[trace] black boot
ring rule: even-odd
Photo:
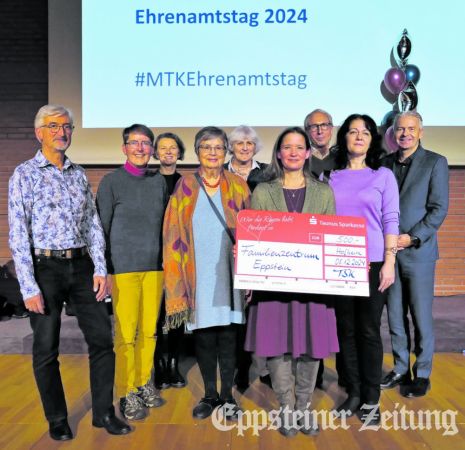
[[[246,371],[242,370],[239,368],[236,373],[236,374],[234,378],[234,384],[235,384],[238,391],[242,393],[246,391],[249,387],[249,380],[248,367]]]
[[[163,357],[155,359],[154,376],[154,384],[157,389],[165,389],[170,387],[169,373],[167,368],[166,363]]]
[[[319,362],[318,370],[315,387],[321,390],[323,390],[323,383],[324,365],[324,361],[322,358]]]
[[[170,386],[177,388],[181,388],[185,386],[186,386],[186,382],[184,378],[180,373],[178,369],[178,359],[174,357],[170,357],[168,361],[168,374],[169,382]]]

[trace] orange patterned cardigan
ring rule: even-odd
[[[165,290],[166,318],[165,329],[179,328],[185,322],[194,320],[196,283],[196,274],[192,220],[200,188],[194,174],[190,174],[179,179],[165,213],[163,231],[163,251]],[[237,212],[250,207],[250,192],[246,183],[242,178],[227,171],[222,172],[220,184],[221,199],[226,223],[231,232],[235,234]]]

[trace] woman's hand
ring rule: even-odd
[[[380,283],[378,289],[380,292],[384,292],[387,289],[394,283],[395,279],[395,263],[389,262],[391,261],[386,261],[383,265],[380,271],[379,278],[380,276]]]

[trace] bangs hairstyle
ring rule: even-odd
[[[136,133],[141,134],[148,138],[150,141],[152,145],[154,141],[154,133],[147,126],[140,124],[134,124],[124,129],[122,133],[123,139],[123,143],[126,144],[130,134],[132,133]]]
[[[255,144],[254,155],[258,153],[262,149],[263,145],[261,140],[255,130],[251,127],[244,125],[240,125],[232,131],[229,135],[229,142],[228,153],[232,154],[233,152],[232,148],[235,143],[240,142],[246,140],[250,140]]]
[[[284,179],[284,170],[282,162],[278,157],[278,153],[280,153],[283,140],[288,134],[295,133],[300,135],[304,138],[306,150],[310,150],[310,140],[302,127],[290,127],[283,130],[278,137],[274,145],[270,164],[265,171],[264,178],[268,181],[276,179]],[[305,160],[303,171],[305,177],[312,177],[310,167],[310,157]]]
[[[178,135],[175,134],[170,132],[166,132],[159,135],[156,139],[154,145],[154,157],[157,161],[159,159],[158,156],[157,151],[159,143],[160,140],[166,138],[172,139],[175,141],[179,151],[179,155],[178,160],[182,160],[184,159],[185,151],[185,146],[181,139],[180,139]]]
[[[350,128],[351,123],[355,120],[362,120],[365,126],[370,133],[372,139],[365,160],[366,165],[372,169],[377,170],[381,165],[381,160],[384,155],[385,157],[385,152],[382,148],[382,137],[378,131],[378,128],[375,122],[370,116],[363,114],[353,114],[347,117],[339,129],[337,135],[336,145],[337,149],[335,155],[335,170],[341,170],[346,168],[348,163],[348,152],[346,136]]]
[[[208,126],[203,128],[196,133],[195,138],[194,149],[196,154],[199,155],[199,147],[203,141],[220,138],[223,142],[223,145],[226,151],[229,145],[228,142],[228,138],[224,130],[214,126]]]

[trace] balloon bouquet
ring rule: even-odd
[[[418,103],[418,98],[416,89],[416,85],[420,78],[420,71],[418,67],[412,64],[407,64],[412,45],[407,29],[404,30],[397,44],[393,47],[392,52],[397,66],[390,69],[386,72],[382,86],[382,92],[384,87],[388,92],[383,94],[388,101],[394,99],[393,109],[386,114],[383,119],[381,125],[385,132],[384,140],[386,149],[391,152],[396,151],[398,147],[394,135],[394,131],[392,125],[395,115],[399,112],[414,110]]]

